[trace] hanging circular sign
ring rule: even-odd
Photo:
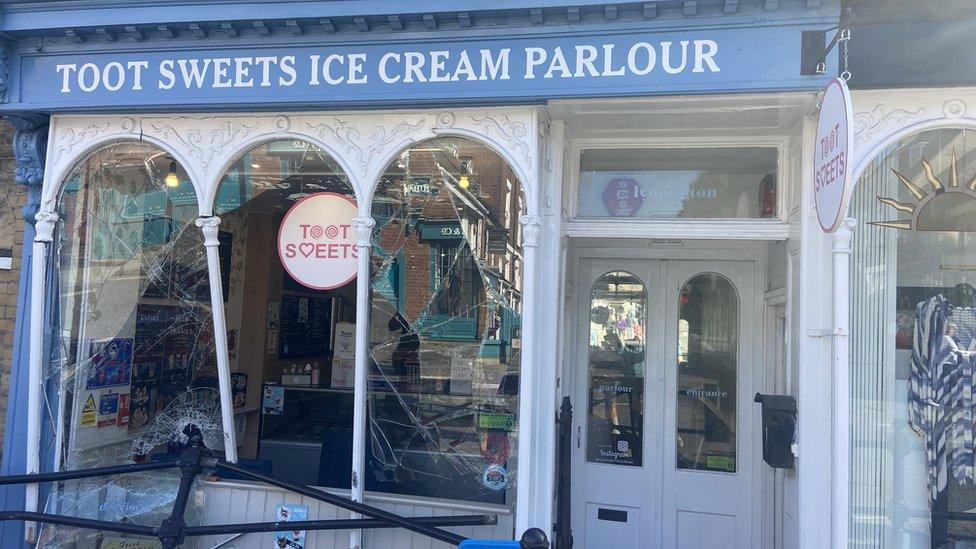
[[[853,124],[850,92],[844,80],[835,77],[827,86],[824,92],[818,122],[814,155],[814,198],[818,219],[823,230],[829,233],[837,229],[843,219],[850,190],[850,165],[853,143]]]
[[[294,280],[307,287],[319,290],[326,290],[342,286],[356,277],[358,266],[357,233],[351,224],[358,212],[356,204],[350,197],[333,192],[321,192],[304,197],[293,205],[284,216],[278,233],[278,254],[284,268]]]

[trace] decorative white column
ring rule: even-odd
[[[539,471],[537,465],[537,456],[549,442],[536,436],[536,423],[545,419],[551,411],[548,407],[540,409],[538,402],[540,392],[551,389],[539,387],[539,364],[536,356],[537,340],[536,311],[538,302],[536,294],[536,275],[538,268],[538,251],[542,221],[540,215],[528,214],[520,217],[523,233],[523,258],[524,264],[522,294],[521,353],[519,395],[518,440],[515,536],[517,540],[528,527],[539,527],[546,531],[551,529],[551,524],[538,524],[541,506],[552,506],[551,494],[541,494],[535,481],[537,477],[551,473],[551,471]]]
[[[29,351],[27,435],[27,454],[26,473],[35,474],[40,472],[40,440],[43,398],[45,381],[43,373],[44,361],[42,354],[44,347],[43,324],[45,315],[46,269],[49,246],[53,240],[53,234],[59,218],[55,212],[41,211],[36,214],[35,234],[31,267],[31,314],[29,328]],[[25,509],[31,511],[38,511],[38,484],[27,484],[26,488]],[[36,523],[28,522],[25,526],[25,538],[32,543],[36,538]]]
[[[206,251],[216,351],[217,367],[225,458],[228,462],[237,463],[237,450],[233,408],[232,387],[230,376],[226,325],[222,283],[220,275],[219,238],[218,239],[220,217],[199,217],[194,224],[202,229]]]
[[[834,387],[833,408],[834,439],[833,494],[834,523],[833,528],[833,547],[838,548],[848,547],[849,504],[850,430],[850,380],[849,347],[850,265],[851,243],[856,222],[854,218],[846,217],[833,236],[833,337],[832,341],[833,355],[833,383]]]
[[[351,500],[359,502],[364,502],[366,427],[366,394],[370,361],[368,360],[369,314],[369,299],[370,253],[373,229],[376,220],[369,216],[360,216],[353,219],[352,223],[358,234],[357,250],[358,266],[356,296],[356,329],[354,386],[353,441],[351,480]],[[353,530],[350,534],[350,548],[359,549],[362,542],[362,530]],[[352,513],[352,518],[358,518],[358,514]]]

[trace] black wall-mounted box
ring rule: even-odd
[[[763,459],[770,467],[790,469],[795,467],[795,456],[792,449],[792,445],[795,440],[797,417],[797,408],[795,399],[789,396],[781,395],[765,395],[757,393],[753,401],[762,406],[762,437]]]

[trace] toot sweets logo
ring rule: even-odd
[[[348,197],[337,193],[323,192],[310,195],[295,203],[286,213],[279,230],[278,241],[278,253],[283,266],[290,276],[304,286],[322,291],[343,286],[357,276],[358,252],[356,241],[357,233],[352,226],[352,222],[358,211],[355,202]]]

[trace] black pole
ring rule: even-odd
[[[0,511],[0,521],[17,520],[89,529],[107,531],[116,533],[138,535],[150,537],[155,537],[156,529],[153,527],[129,523],[119,523],[74,517],[35,512],[13,510],[11,511]]]
[[[558,462],[556,522],[555,533],[555,546],[559,549],[573,549],[573,540],[571,524],[571,480],[572,476],[571,465],[573,414],[573,409],[569,395],[565,396],[562,402],[558,419]]]
[[[185,536],[219,535],[223,534],[269,532],[293,530],[313,530],[317,531],[332,530],[338,530],[392,528],[398,527],[385,520],[377,519],[336,519],[329,520],[232,524],[192,527],[185,527]],[[444,516],[418,517],[411,520],[424,525],[449,527],[456,526],[474,526],[493,525],[497,523],[497,517],[493,515],[465,515],[461,516]]]
[[[276,478],[221,460],[217,466],[264,483],[284,489],[374,518],[383,520],[403,528],[455,546],[459,544],[467,538],[427,525],[421,524],[413,520],[370,506],[302,485],[280,480]]]
[[[162,545],[162,549],[174,549],[183,543],[186,529],[186,525],[184,515],[192,486],[197,476],[202,470],[201,462],[203,444],[201,431],[194,425],[188,425],[183,429],[188,438],[187,447],[182,452],[178,462],[181,472],[180,484],[170,516],[163,520],[156,533]]]
[[[179,465],[177,460],[167,461],[126,464],[122,465],[44,473],[18,475],[0,476],[0,485],[42,483],[112,475],[133,473],[173,468]]]

